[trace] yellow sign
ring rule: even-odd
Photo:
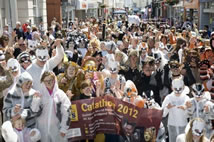
[[[78,121],[78,113],[76,104],[72,105],[71,106],[71,116],[70,117],[71,121]]]

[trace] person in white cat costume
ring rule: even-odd
[[[190,91],[187,89],[185,89],[183,78],[179,77],[181,78],[177,78],[172,81],[172,88],[173,92],[171,94],[167,95],[163,102],[162,106],[163,112],[163,117],[166,117],[168,114],[168,122],[167,127],[168,125],[169,138],[169,142],[175,142],[176,140],[176,138],[179,134],[184,133],[185,128],[187,124],[187,113],[185,109],[185,104],[189,99],[189,98],[186,94],[190,93],[188,92]]]
[[[49,58],[49,56],[47,47],[43,46],[39,46],[36,51],[36,55],[37,59],[32,64],[32,66],[27,69],[27,72],[29,72],[33,79],[33,89],[40,91],[41,89],[41,85],[40,81],[41,75],[44,70],[53,70],[62,60],[64,56],[64,50],[62,46],[61,45],[61,40],[59,39],[57,39],[54,44],[56,47],[56,55],[53,57]]]
[[[20,117],[16,119],[11,120],[13,121],[7,121],[3,123],[2,128],[2,133],[3,137],[6,142],[36,142],[40,140],[41,136],[40,131],[38,129],[34,128],[32,129],[25,127],[25,120]]]
[[[42,84],[41,93],[43,95],[35,97],[32,103],[32,107],[31,107],[33,112],[39,112],[42,108],[42,112],[40,116],[38,116],[37,121],[37,128],[40,130],[41,134],[41,142],[65,142],[67,141],[66,136],[65,136],[70,125],[70,109],[71,103],[69,99],[65,93],[60,89],[58,88],[57,79],[55,75],[52,71],[46,71],[42,74],[41,81],[41,86]]]
[[[186,102],[186,106],[188,114],[191,120],[192,119],[198,117],[204,120],[206,124],[205,129],[206,127],[206,136],[209,138],[211,135],[213,133],[211,120],[213,119],[213,116],[211,112],[211,108],[213,105],[214,104],[210,101],[211,97],[209,92],[208,91],[204,91],[204,87],[203,84],[199,83],[196,83],[191,86],[192,90],[192,92],[193,98]]]

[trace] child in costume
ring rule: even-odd
[[[206,131],[207,137],[211,137],[210,136],[212,132],[212,125],[211,121],[212,117],[210,110],[210,106],[212,106],[212,102],[209,101],[211,97],[210,98],[210,93],[208,91],[204,91],[204,86],[200,83],[197,83],[193,84],[191,88],[192,88],[192,92],[193,98],[186,102],[186,106],[187,108],[188,114],[191,120],[192,119],[198,117],[204,120],[206,125],[205,127]]]
[[[38,129],[34,128],[32,129],[25,127],[25,120],[20,117],[18,118],[12,119],[12,123],[11,121],[7,121],[3,123],[2,128],[2,132],[3,138],[4,138],[6,142],[36,142],[40,140],[41,136],[40,131]]]
[[[183,78],[179,77],[181,78],[177,78],[172,81],[172,87],[173,91],[171,94],[167,95],[162,105],[163,113],[163,117],[166,117],[168,114],[168,125],[167,123],[168,128],[169,138],[169,142],[174,142],[176,141],[176,137],[180,134],[183,133],[187,123],[187,114],[185,108],[185,104],[189,99],[190,98],[186,95],[190,92],[186,92],[184,88],[185,88],[183,80]]]

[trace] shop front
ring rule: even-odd
[[[213,31],[214,29],[214,1],[212,0],[200,0],[200,6],[202,19],[201,17],[201,28],[202,28],[206,25],[208,25],[210,30]]]
[[[86,18],[86,14],[88,9],[88,1],[90,0],[77,0],[75,12],[75,16],[79,19],[85,19]]]

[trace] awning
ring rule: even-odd
[[[214,9],[210,9],[212,8],[208,9],[203,9],[203,12],[206,13],[214,13]]]
[[[200,0],[200,2],[213,2],[213,0]]]
[[[76,10],[84,10],[88,9],[88,1],[86,0],[77,0],[77,5]]]
[[[117,10],[119,11],[114,11],[113,14],[126,14],[126,11],[122,10]]]
[[[94,1],[90,1],[90,0],[88,2],[88,9],[94,9],[98,8],[98,3]]]
[[[133,11],[136,12],[140,11],[140,9],[138,8],[133,8]]]

